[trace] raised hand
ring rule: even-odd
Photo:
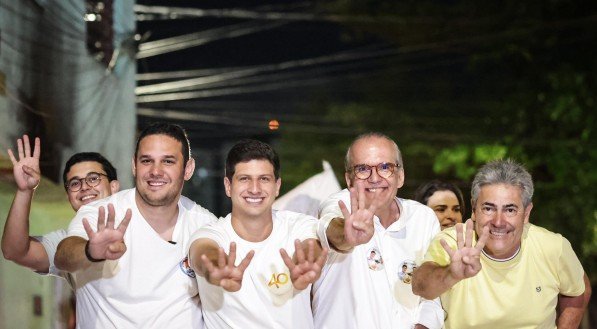
[[[123,239],[124,235],[133,214],[130,209],[127,210],[124,218],[117,228],[115,225],[115,212],[113,204],[108,204],[108,213],[107,220],[105,220],[105,210],[103,206],[99,208],[98,213],[97,232],[93,231],[87,219],[83,218],[83,225],[89,238],[89,255],[95,259],[105,259],[114,260],[119,258],[125,253],[127,249]]]
[[[474,247],[472,245],[473,235],[475,234],[473,225],[473,221],[470,219],[466,221],[466,233],[464,238],[463,235],[463,224],[459,222],[456,226],[457,238],[457,249],[453,250],[444,239],[440,240],[441,245],[446,251],[449,254],[451,262],[449,266],[450,272],[454,279],[459,280],[469,278],[477,274],[481,269],[480,256],[481,252],[484,247],[488,237],[489,231],[487,226],[484,227],[482,233]]]
[[[34,142],[33,155],[31,152],[31,148],[29,138],[27,135],[23,135],[23,138],[17,140],[18,161],[11,149],[8,149],[8,154],[13,166],[13,173],[18,189],[22,191],[33,190],[39,185],[41,173],[40,172],[39,160],[40,156],[40,139],[36,137]]]
[[[294,288],[298,290],[306,289],[308,285],[316,281],[319,277],[327,256],[328,252],[327,248],[323,250],[317,259],[315,257],[315,246],[316,242],[312,239],[308,241],[308,248],[306,256],[305,254],[302,243],[297,239],[295,242],[295,256],[293,260],[284,249],[280,249],[280,253],[284,262],[290,271],[290,275]]]
[[[236,254],[236,244],[233,242],[230,243],[229,255],[226,255],[223,248],[219,248],[218,253],[218,261],[217,266],[213,264],[205,254],[201,255],[201,260],[205,269],[205,277],[207,281],[214,285],[220,286],[227,291],[232,292],[239,291],[242,285],[242,280],[244,272],[250,263],[254,255],[254,251],[252,249],[241,262],[238,266],[235,266]]]
[[[345,243],[352,247],[366,243],[373,237],[374,229],[373,218],[378,205],[374,202],[367,208],[365,205],[366,201],[365,194],[365,190],[364,186],[360,180],[356,181],[357,188],[353,187],[349,188],[351,201],[351,209],[350,213],[342,200],[338,201],[339,206],[345,219],[344,228],[344,233]]]

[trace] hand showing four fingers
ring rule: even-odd
[[[120,258],[126,251],[126,246],[123,239],[126,230],[131,219],[132,213],[130,209],[127,209],[125,216],[121,223],[115,228],[115,212],[113,204],[108,204],[108,215],[106,220],[105,208],[103,206],[99,208],[98,213],[97,232],[93,231],[87,219],[83,218],[83,226],[89,238],[89,255],[95,259],[103,259],[114,260]]]
[[[480,256],[481,252],[484,247],[488,237],[488,226],[484,227],[481,235],[475,246],[472,246],[472,242],[474,234],[474,226],[473,221],[469,219],[466,223],[466,233],[463,237],[463,223],[456,224],[457,240],[457,247],[455,250],[451,248],[445,240],[439,240],[442,246],[450,257],[450,272],[453,278],[457,280],[469,278],[477,274],[481,269]]]
[[[205,276],[207,281],[215,285],[220,286],[227,291],[232,292],[239,291],[242,285],[242,280],[244,272],[250,263],[255,251],[251,250],[241,262],[240,262],[238,266],[235,265],[236,255],[236,244],[232,241],[230,244],[229,255],[226,255],[223,248],[219,248],[218,260],[217,265],[214,265],[204,253],[201,257],[201,260],[204,266],[207,271]]]
[[[295,289],[302,290],[308,287],[308,285],[316,281],[319,277],[327,256],[328,250],[324,249],[316,259],[315,254],[315,245],[317,242],[312,239],[308,241],[308,245],[306,255],[302,244],[298,238],[295,242],[295,255],[294,259],[289,256],[285,249],[280,249],[280,253],[284,262],[290,271],[290,277]]]
[[[17,145],[18,161],[11,149],[8,150],[8,154],[13,166],[13,173],[18,189],[22,191],[33,190],[37,187],[40,181],[40,164],[39,166],[40,158],[40,139],[35,137],[33,153],[31,151],[31,147],[29,137],[23,134],[23,138],[17,140]]]

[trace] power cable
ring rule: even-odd
[[[175,41],[169,44],[166,42],[162,45],[147,49],[147,45],[141,44],[140,49],[135,58],[140,59],[163,54],[186,49],[225,39],[234,38],[259,32],[270,29],[277,28],[285,23],[276,22],[276,23],[264,24],[257,24],[251,23],[252,27],[248,27],[236,30],[225,27],[217,29],[219,33],[218,33],[212,37],[200,37],[203,32],[198,32],[176,37],[174,38],[180,38],[184,37],[184,41]],[[152,41],[153,45],[157,42],[163,41],[165,40],[160,40],[156,41]]]

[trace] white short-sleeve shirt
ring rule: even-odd
[[[197,274],[197,280],[202,303],[206,328],[313,328],[313,321],[310,303],[310,287],[301,291],[295,290],[290,279],[289,271],[282,259],[279,250],[283,247],[291,257],[294,252],[294,240],[316,239],[317,221],[314,217],[288,211],[273,210],[273,230],[268,238],[260,242],[249,242],[239,237],[233,229],[230,215],[202,228],[193,235],[193,239],[207,238],[214,241],[228,253],[230,243],[235,242],[237,246],[236,264],[240,263],[251,249],[256,252],[244,274],[241,289],[236,292],[228,292],[218,286],[213,285]]]
[[[330,250],[330,255],[320,278],[313,286],[313,305],[315,328],[346,328],[350,329],[369,328],[412,328],[417,322],[429,328],[441,328],[443,324],[443,312],[439,299],[429,301],[413,294],[411,285],[413,269],[422,261],[431,240],[441,230],[437,218],[431,209],[415,201],[395,198],[400,210],[400,218],[386,229],[381,224],[378,218],[374,217],[374,235],[369,242],[355,247],[351,253],[344,254]],[[334,217],[343,217],[337,201],[342,200],[350,210],[350,194],[346,189],[329,197],[321,206],[318,234],[322,244],[329,247],[325,233],[329,224]]]
[[[132,218],[124,236],[127,251],[120,259],[95,263],[87,269],[74,273],[77,303],[77,328],[203,328],[203,323],[194,273],[190,269],[186,256],[192,233],[209,222],[216,220],[215,216],[189,199],[181,197],[178,204],[179,211],[171,242],[164,240],[147,222],[140,213],[135,200],[135,189],[128,189],[115,194],[107,198],[82,207],[69,226],[68,235],[88,238],[82,224],[82,219],[87,218],[92,228],[97,226],[98,208],[109,203],[114,205],[117,225],[121,222],[127,209],[132,209]]]

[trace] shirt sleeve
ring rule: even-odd
[[[560,255],[559,262],[560,269],[558,270],[560,294],[567,296],[578,296],[584,293],[585,288],[584,279],[584,270],[578,258],[573,250],[569,241],[565,238],[561,236],[562,246],[562,251]]]
[[[98,214],[98,208],[87,205],[83,205],[78,211],[73,219],[69,225],[68,230],[67,237],[75,236],[80,237],[85,239],[89,239],[89,238],[83,226],[83,219],[86,218],[94,232],[97,228]]]
[[[441,304],[440,298],[439,297],[433,300],[429,300],[422,298],[417,311],[416,318],[416,323],[421,324],[430,329],[441,329],[444,324],[444,311]],[[430,222],[431,224],[429,231],[430,235],[430,244],[427,249],[430,249],[431,244],[435,241],[435,237],[441,232],[439,224],[436,218],[435,213],[431,212],[427,212],[427,216],[431,218]],[[447,255],[443,249],[440,244],[441,251]]]
[[[444,324],[444,311],[441,305],[440,299],[438,298],[432,300],[422,299],[418,307],[416,318],[416,323],[423,325],[429,329],[441,329]]]
[[[423,262],[431,261],[443,266],[450,264],[450,257],[441,245],[440,240],[443,239],[453,248],[456,248],[455,230],[454,228],[450,228],[439,233],[433,238],[425,255]]]
[[[66,273],[56,268],[54,263],[54,259],[58,244],[67,236],[67,232],[63,229],[51,232],[42,236],[33,237],[42,244],[48,256],[49,266],[48,273],[43,273],[37,272],[40,274],[44,274],[56,276],[61,277],[65,277]]]
[[[328,227],[333,218],[344,217],[338,205],[338,201],[341,200],[340,195],[342,192],[335,194],[331,196],[320,205],[318,226],[317,227],[317,236],[318,236],[323,248],[326,248],[330,250],[334,250],[330,246],[326,233]]]
[[[217,223],[225,219],[220,219],[217,221],[209,224],[199,229],[192,234],[190,246],[195,241],[199,239],[208,239],[212,240],[226,251],[229,249],[230,240],[224,232],[224,230],[218,227]]]
[[[306,215],[300,214],[298,219],[294,226],[293,232],[294,238],[303,241],[309,239],[318,239],[318,233],[317,235],[318,225],[318,221],[316,218]]]

